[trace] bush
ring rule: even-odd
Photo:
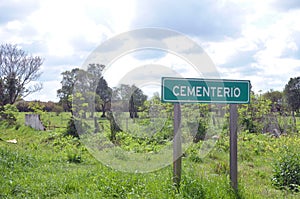
[[[75,121],[74,117],[71,117],[68,123],[67,128],[65,132],[66,137],[67,135],[71,135],[71,136],[79,138],[79,136],[78,132],[76,128]]]
[[[1,108],[2,110],[0,112],[0,121],[3,122],[7,123],[10,127],[11,126],[16,124],[16,115],[18,111],[15,105],[7,104],[5,105]]]
[[[298,146],[293,146],[295,147],[284,147],[284,150],[282,151],[281,156],[274,166],[274,170],[273,171],[274,173],[272,181],[274,186],[280,189],[287,189],[298,192],[300,189],[300,155],[298,151],[296,150]]]
[[[250,133],[259,133],[263,132],[265,116],[270,114],[271,107],[270,109],[271,102],[270,100],[266,100],[257,95],[254,95],[254,93],[251,93],[251,97],[250,104],[247,104],[239,105],[238,111],[239,115],[239,125],[241,126],[241,130],[246,131]]]
[[[69,163],[80,163],[82,162],[82,158],[81,154],[75,151],[68,151],[67,155],[67,159]]]
[[[185,176],[182,180],[182,182],[180,188],[180,193],[182,194],[183,198],[205,198],[206,196],[205,191],[203,186],[203,182],[199,179],[192,178],[188,176]]]

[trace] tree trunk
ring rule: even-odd
[[[294,121],[293,127],[293,131],[296,132],[297,132],[297,127],[296,122],[295,111],[292,111],[293,123]]]
[[[94,127],[95,125],[94,133],[98,133],[100,130],[99,124],[97,120],[97,117],[94,117]]]
[[[134,117],[137,118],[138,118],[138,113],[137,108],[134,108]]]
[[[91,110],[90,118],[94,118],[94,110]]]
[[[292,115],[294,124],[296,127],[296,120],[295,113],[296,112],[292,111]]]
[[[107,118],[109,119],[110,123],[111,134],[110,139],[113,143],[116,143],[116,135],[117,133],[122,131],[122,130],[118,125],[115,120],[112,113],[111,112],[107,112]]]
[[[105,102],[102,106],[101,104],[102,108],[102,114],[101,116],[102,118],[107,116],[104,114],[106,113],[105,106]]]
[[[133,99],[133,96],[131,96],[129,103],[129,110],[130,118],[134,119],[132,118],[138,118],[137,108],[135,107]]]

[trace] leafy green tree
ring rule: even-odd
[[[131,97],[130,95],[129,106],[130,118],[138,118],[138,111],[142,111],[144,103],[147,99],[147,98],[146,94],[145,96],[142,90],[133,85],[131,89],[133,90]]]
[[[89,68],[88,66],[86,73],[85,71],[80,71],[78,75],[78,79],[76,83],[76,93],[79,92],[83,94],[84,100],[85,109],[86,111],[91,113],[89,117],[94,117],[94,112],[98,106],[99,105],[95,103],[100,103],[100,105],[105,107],[106,105],[110,100],[110,93],[111,93],[107,84],[102,75],[102,72],[105,66],[100,64],[89,64]],[[103,117],[105,116],[105,112],[106,112],[105,108],[102,108],[103,112]],[[76,101],[75,97],[74,100]]]
[[[105,66],[100,64],[89,64],[89,65],[86,71],[81,69],[76,68],[70,71],[66,71],[62,73],[63,77],[61,82],[62,88],[57,91],[57,94],[60,99],[60,103],[64,105],[64,106],[67,111],[71,111],[72,117],[71,122],[70,120],[69,125],[73,125],[75,124],[73,120],[76,120],[77,117],[86,118],[87,116],[94,117],[94,112],[97,108],[97,105],[100,104],[104,106],[104,108],[102,108],[104,117],[106,111],[107,103],[110,102],[110,96],[111,92],[106,82],[102,76],[102,72]],[[73,129],[71,134],[75,135],[73,131],[75,126],[70,126],[70,129]]]
[[[138,118],[138,111],[142,111],[144,108],[144,103],[147,99],[147,97],[143,92],[143,91],[134,85],[130,86],[131,85],[121,84],[120,86],[113,89],[112,100],[115,102],[122,102],[118,104],[115,103],[115,106],[118,106],[119,109],[123,111],[129,110],[130,118]]]
[[[283,92],[277,91],[275,91],[271,89],[271,90],[263,94],[263,97],[270,100],[273,103],[278,103],[282,102],[283,98]]]
[[[66,71],[60,74],[63,76],[63,77],[61,82],[62,86],[61,88],[57,90],[57,95],[60,99],[60,105],[61,103],[65,110],[66,111],[71,111],[72,105],[72,101],[70,101],[70,97],[72,96],[74,86],[77,79],[78,72],[81,70],[79,68],[75,68],[70,71]]]
[[[300,106],[300,77],[296,77],[294,78],[290,78],[289,82],[286,85],[284,91],[285,97],[286,95],[287,102],[292,112],[293,117],[294,119],[294,123],[296,123],[295,112],[299,110]]]
[[[97,80],[101,78],[102,77],[103,79],[102,73],[105,67],[105,65],[92,63],[91,65],[90,63],[87,69],[87,73],[89,73],[93,78],[92,80],[94,84],[95,87],[97,83]]]
[[[267,92],[262,95],[263,98],[271,101],[272,105],[272,111],[274,112],[278,112],[283,113],[284,109],[284,96],[283,92],[277,91],[273,91],[271,88],[271,90]]]
[[[109,105],[111,101],[112,94],[112,90],[108,85],[106,81],[103,77],[101,77],[98,82],[97,88],[96,89],[96,93],[99,97],[100,101],[99,99],[98,102],[101,106],[102,113],[103,113],[101,117],[106,117],[105,113],[110,109]]]
[[[95,106],[96,109],[99,104],[101,107],[102,113],[103,113],[101,117],[105,117],[106,116],[105,114],[109,109],[109,105],[111,101],[112,89],[108,87],[108,85],[102,74],[103,71],[105,67],[105,65],[93,63],[91,64],[89,64],[87,71],[91,76],[92,84],[91,82],[91,87],[95,88],[95,100],[96,108]]]
[[[263,99],[263,98],[251,92],[250,98],[250,104],[243,104],[239,105],[238,109],[239,115],[239,123],[242,127],[244,131],[245,130],[251,133],[256,133],[263,132],[265,115],[266,116],[270,113],[270,109],[271,101],[267,99]]]
[[[9,104],[13,104],[19,98],[28,96],[28,95],[41,89],[43,85],[39,84],[36,84],[32,86],[27,86],[32,82],[36,80],[40,77],[41,73],[39,72],[40,68],[43,63],[43,59],[41,57],[28,55],[25,51],[19,48],[15,45],[5,44],[0,46],[0,92],[1,98],[0,100],[2,105]]]

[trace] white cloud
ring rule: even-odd
[[[131,52],[119,58],[109,65],[106,69],[104,73],[104,77],[108,83],[109,87],[115,87],[121,84],[133,84],[141,89],[149,96],[156,92],[160,93],[161,89],[160,85],[161,81],[161,77],[168,77],[172,76],[177,77],[185,77],[196,78],[205,77],[197,71],[191,64],[181,57],[176,55],[172,53],[166,52],[163,57],[149,57],[146,59],[139,59],[135,56],[136,52]],[[145,54],[147,54],[147,50],[144,50]]]
[[[43,89],[37,92],[33,93],[32,94],[27,96],[25,99],[30,101],[31,100],[38,100],[47,102],[50,101],[56,101],[56,103],[59,99],[57,97],[57,91],[61,86],[59,81],[47,81],[43,82]],[[32,82],[33,85],[36,82]]]
[[[93,49],[107,38],[112,36],[117,33],[128,30],[129,24],[134,16],[135,0],[123,1],[119,1],[115,0],[109,1],[100,0],[100,1],[89,0],[85,1],[73,0],[60,1],[56,0],[45,0],[35,4],[35,7],[27,7],[25,3],[21,8],[19,2],[13,1],[8,4],[0,3],[0,6],[8,7],[6,20],[2,25],[0,19],[0,33],[1,43],[16,43],[23,47],[31,53],[32,49],[36,50],[35,54],[43,57],[45,60],[42,70],[43,74],[40,79],[43,83],[43,90],[27,97],[26,99],[54,100],[57,101],[56,96],[56,91],[61,87],[60,82],[60,73],[71,68],[80,67],[84,60]],[[14,15],[10,14],[20,10],[25,14]],[[72,57],[76,62],[70,60]],[[27,5],[33,5],[32,3]]]
[[[112,0],[108,1],[86,0],[88,1],[70,0],[63,1],[53,0],[35,1],[28,0],[24,1],[1,1],[0,5],[2,15],[0,21],[0,43],[17,43],[28,51],[46,58],[43,67],[44,75],[40,77],[46,91],[34,97],[46,99],[46,94],[53,100],[56,95],[56,91],[60,86],[60,78],[59,74],[63,71],[82,64],[92,50],[96,48],[101,42],[122,32],[139,27],[153,27],[170,28],[185,33],[201,45],[217,66],[222,78],[250,79],[253,84],[254,90],[282,89],[289,78],[299,75],[300,64],[299,47],[300,38],[299,5],[295,0],[290,4],[284,4],[278,0],[267,0],[263,1],[257,0],[219,0],[215,2],[190,0],[176,3],[166,0],[160,2],[131,0],[125,1]],[[186,77],[191,77],[195,74],[188,65],[168,54],[155,61],[143,62],[132,57],[122,57],[115,64],[120,66],[111,76],[115,78],[118,73],[124,74],[134,66],[149,63],[167,65],[177,69]],[[192,46],[180,46],[180,48],[188,50]],[[53,90],[52,85],[59,86]],[[177,44],[176,39],[172,43]]]
[[[218,66],[221,75],[225,78],[238,78],[242,79],[249,78],[253,84],[253,89],[256,91],[261,90],[265,91],[272,89],[282,90],[289,78],[299,75],[300,61],[300,56],[291,56],[299,52],[299,44],[295,35],[299,34],[300,24],[296,17],[300,15],[300,10],[291,10],[287,12],[279,12],[271,8],[271,1],[266,4],[260,1],[258,4],[255,0],[252,8],[257,12],[247,15],[247,19],[243,25],[243,29],[239,38],[226,38],[225,40],[217,42],[204,42],[204,47],[213,60]]]

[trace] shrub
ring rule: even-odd
[[[79,138],[79,135],[75,125],[75,121],[74,117],[71,117],[68,123],[67,128],[65,132],[66,137],[67,135],[71,135],[71,136]]]
[[[273,178],[272,181],[274,186],[280,189],[289,189],[293,191],[299,191],[300,189],[300,156],[299,152],[296,151],[297,147],[293,147],[284,147],[285,151],[282,151],[281,156],[278,161],[278,162],[275,163],[273,172],[274,172]]]
[[[16,123],[16,115],[18,111],[15,105],[7,104],[5,105],[1,108],[2,110],[0,112],[0,119],[2,122],[6,122],[9,126],[15,125]]]
[[[205,192],[202,181],[196,178],[197,179],[192,178],[188,176],[185,176],[182,180],[182,182],[180,188],[180,193],[182,194],[183,198],[205,198],[206,195]]]
[[[258,95],[254,95],[254,93],[251,93],[251,97],[250,104],[247,104],[239,105],[238,114],[239,112],[239,124],[241,127],[241,129],[250,133],[260,133],[263,131],[264,125],[265,116],[269,114],[270,114],[270,108],[271,102],[272,101],[263,99],[259,96]]]
[[[198,129],[197,127],[197,132],[194,138],[193,142],[197,143],[198,142],[201,140],[204,140],[207,132],[207,121],[204,120],[203,122],[202,118],[199,122]]]
[[[69,163],[80,163],[82,162],[82,158],[81,154],[76,151],[68,151],[67,154],[67,159]]]

